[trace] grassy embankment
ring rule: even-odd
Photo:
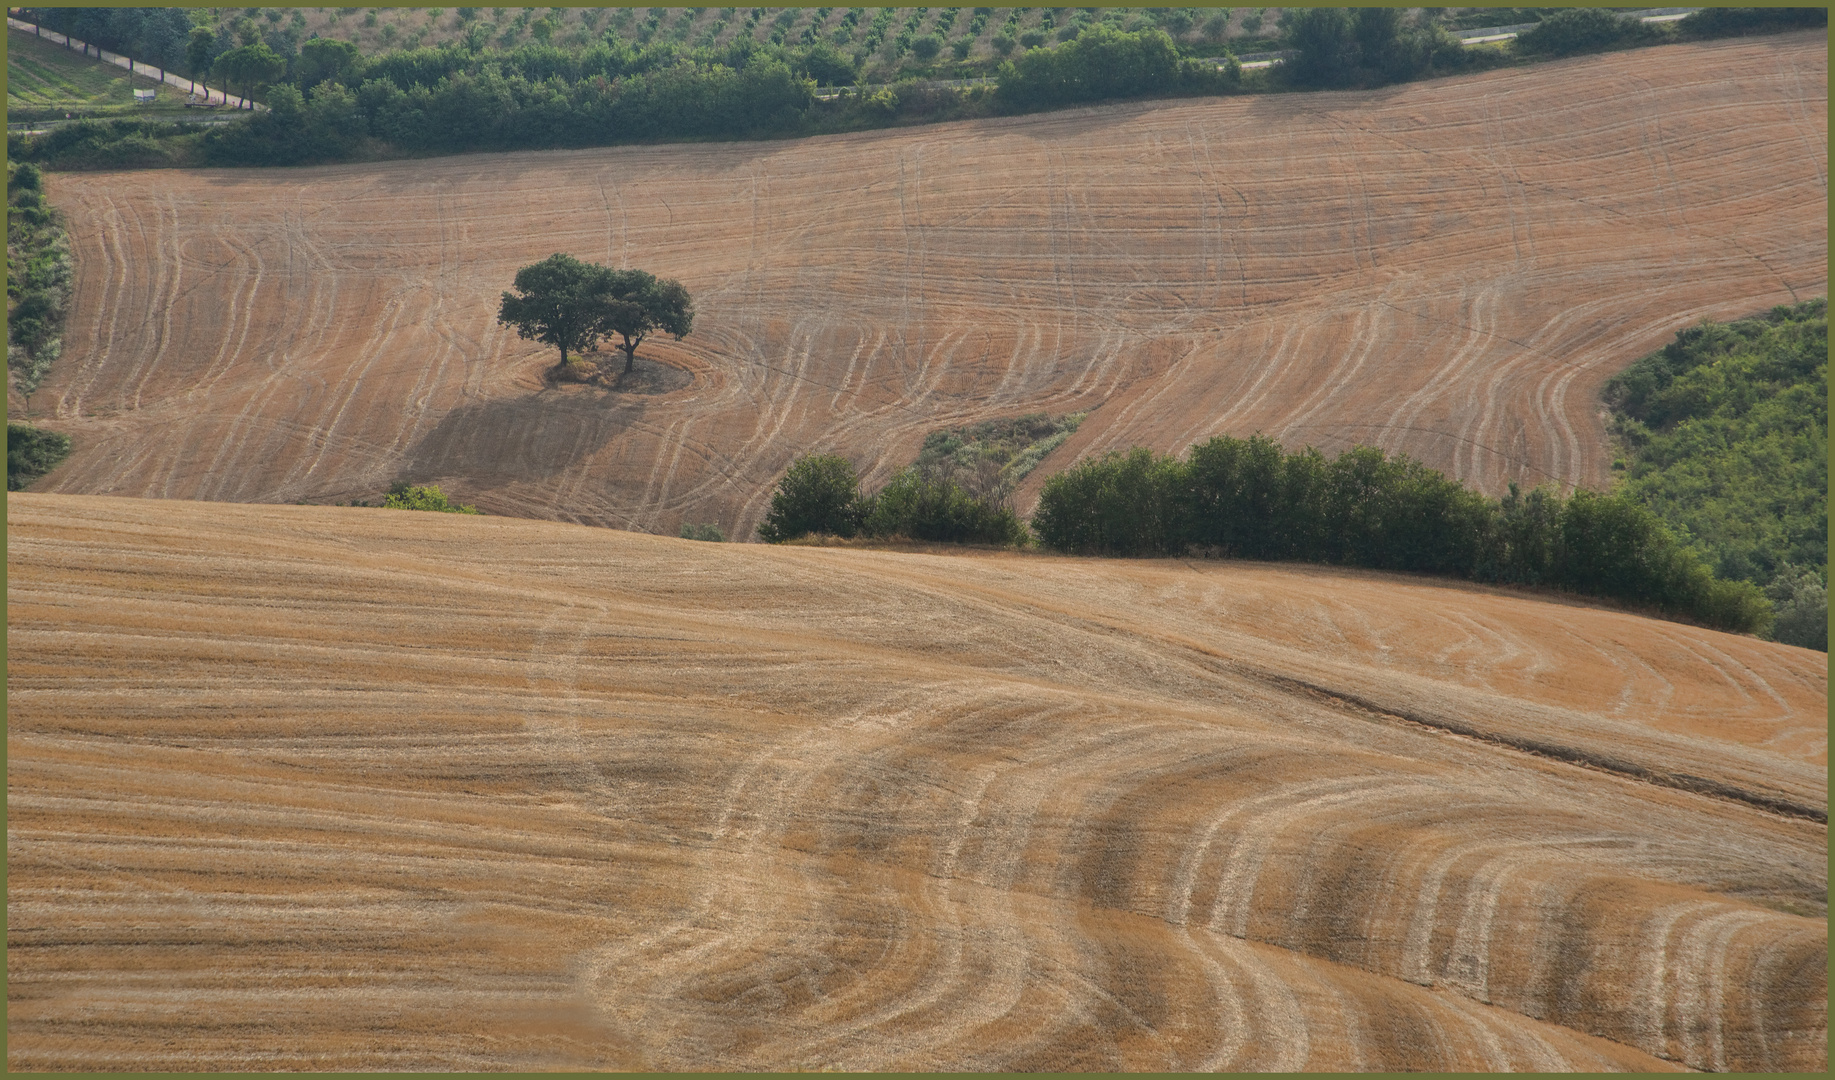
[[[124,69],[75,53],[25,32],[9,29],[7,41],[7,111],[9,123],[70,118],[109,119],[173,119],[186,115],[185,93],[175,87],[156,84],[150,78],[132,75]],[[135,102],[134,89],[155,89],[158,97],[149,105]]]

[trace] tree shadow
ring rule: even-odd
[[[453,408],[405,454],[405,476],[417,480],[460,475],[482,488],[511,483],[545,481],[591,457],[622,432],[641,422],[646,406],[642,393],[610,393],[592,387],[565,387],[514,398],[494,399]]]

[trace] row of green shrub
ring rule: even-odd
[[[1140,448],[1088,459],[1046,481],[1029,529],[1041,546],[1064,552],[1116,556],[1198,555],[1309,562],[1435,574],[1485,582],[1546,587],[1629,602],[1734,632],[1761,632],[1773,615],[1765,595],[1750,582],[1721,580],[1653,514],[1634,500],[1580,489],[1567,498],[1542,487],[1524,494],[1513,484],[1503,499],[1489,500],[1417,462],[1360,446],[1330,459],[1311,446],[1290,454],[1271,439],[1257,435],[1247,440],[1219,437],[1193,447],[1184,461]],[[1027,526],[1009,508],[913,466],[877,492],[863,495],[851,464],[836,455],[811,455],[795,462],[778,487],[758,535],[771,543],[817,534],[1007,545],[1029,542]]]
[[[1361,446],[1329,459],[1312,447],[1289,454],[1271,439],[1259,436],[1244,441],[1223,436],[1193,447],[1185,461],[1140,448],[1084,461],[1047,481],[1031,525],[1041,543],[1056,550],[1114,555],[1172,555],[1193,552],[1257,559],[1290,560],[1436,574],[1487,582],[1547,586],[1586,595],[1615,598],[1737,632],[1758,632],[1771,617],[1766,597],[1751,583],[1721,580],[1650,511],[1633,500],[1580,490],[1567,499],[1544,488],[1523,494],[1513,484],[1504,499],[1491,501],[1415,461]]]
[[[995,86],[958,89],[911,84],[818,98],[817,86],[851,83],[861,63],[824,40],[795,46],[738,39],[724,46],[691,48],[660,41],[638,48],[615,33],[577,50],[534,42],[505,50],[487,47],[481,34],[441,47],[405,49],[363,58],[349,42],[313,38],[283,57],[261,42],[217,54],[207,29],[197,27],[195,66],[235,67],[243,81],[281,76],[263,95],[271,110],[201,135],[176,125],[89,124],[63,137],[9,137],[9,155],[62,168],[119,168],[166,164],[283,165],[413,153],[593,146],[680,139],[744,139],[855,130],[895,123],[1027,112],[1097,101],[1294,87],[1373,86],[1510,62],[1511,53],[1460,46],[1429,11],[1410,16],[1395,8],[1307,8],[1283,14],[1284,43],[1298,52],[1289,62],[1248,80],[1232,59],[1222,66],[1182,57],[1179,46],[1160,28],[1124,31],[1103,23],[1076,24],[1061,46],[1023,50],[997,67]],[[1681,29],[1650,26],[1597,10],[1558,11],[1519,39],[1514,55],[1556,55],[1663,40],[1778,30],[1827,21],[1824,9],[1711,9],[1682,20]],[[162,52],[169,52],[170,20],[147,17],[135,32],[159,31]],[[93,35],[130,16],[90,14]]]
[[[9,384],[28,400],[61,352],[63,330],[72,289],[73,267],[68,241],[60,214],[44,201],[39,167],[9,161],[7,179],[8,328],[7,351]]]
[[[862,493],[853,465],[838,455],[807,455],[795,461],[779,484],[758,535],[768,542],[785,542],[815,533],[845,537],[902,538],[939,542],[1008,545],[1027,541],[1025,526],[1013,511],[993,498],[975,496],[956,481],[915,466],[902,471],[875,493]]]
[[[1469,48],[1451,36],[1433,9],[1422,9],[1411,17],[1404,8],[1312,7],[1287,10],[1281,18],[1287,46],[1298,53],[1280,68],[1275,82],[1301,87],[1372,87],[1526,59],[1556,57],[1682,41],[1809,28],[1827,25],[1827,8],[1708,8],[1695,11],[1676,23],[1652,24],[1603,8],[1571,8],[1536,14],[1535,25],[1502,48]],[[1504,22],[1520,21],[1525,13],[1500,12],[1496,17]]]

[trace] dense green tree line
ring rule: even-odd
[[[1614,464],[1624,470],[1621,492],[1651,510],[1685,538],[1720,575],[1765,587],[1779,607],[1778,639],[1826,649],[1827,517],[1827,333],[1826,298],[1776,308],[1764,316],[1727,323],[1704,323],[1681,331],[1672,343],[1635,363],[1608,382],[1604,394],[1624,457]]]
[[[204,135],[174,125],[88,124],[65,137],[9,137],[9,155],[62,168],[109,168],[165,164],[280,165],[415,153],[588,146],[677,139],[749,139],[1038,110],[1121,98],[1296,88],[1373,86],[1511,62],[1513,56],[1558,55],[1658,41],[1827,25],[1825,9],[1709,9],[1660,28],[1592,9],[1553,13],[1509,50],[1463,47],[1446,33],[1433,10],[1309,8],[1284,12],[1281,43],[1298,54],[1272,71],[1246,76],[1229,57],[1221,67],[1188,57],[1194,42],[1177,42],[1151,21],[1177,28],[1176,12],[1126,22],[1076,11],[1060,28],[1049,10],[1037,30],[993,42],[1003,56],[992,88],[953,89],[905,82],[867,92],[818,97],[817,87],[852,84],[877,48],[916,57],[941,41],[892,27],[892,9],[880,9],[863,46],[846,52],[838,43],[808,32],[793,43],[785,33],[694,47],[642,32],[636,45],[615,26],[584,47],[562,48],[543,38],[511,48],[492,47],[480,22],[450,44],[363,56],[348,42],[298,39],[296,27],[245,18],[183,30],[178,9],[27,9],[47,25],[262,97],[273,109]],[[975,9],[983,23],[993,9]]]
[[[28,400],[61,351],[63,329],[72,287],[73,263],[61,216],[43,200],[42,176],[36,165],[8,163],[7,191],[8,321],[8,373],[10,385]]]
[[[1721,628],[1750,633],[1764,628],[1772,612],[1763,594],[1749,582],[1722,580],[1648,509],[1632,499],[1579,490],[1567,499],[1543,488],[1490,501],[1417,462],[1360,446],[1331,459],[1310,447],[1288,454],[1273,440],[1259,436],[1244,440],[1220,437],[1192,448],[1185,461],[1141,448],[1086,460],[1047,481],[1030,525],[1043,545],[1061,551],[1130,556],[1200,553],[1247,558],[1302,561],[1445,575],[1486,582],[1546,586],[1645,605]]]
[[[177,72],[190,71],[186,52],[193,24],[186,8],[118,8],[46,7],[24,9],[22,16],[25,20],[84,42],[133,59]]]

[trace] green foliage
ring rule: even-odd
[[[679,534],[681,538],[700,541],[715,542],[725,542],[727,538],[721,529],[715,523],[693,524],[683,521]]]
[[[1622,18],[1614,12],[1597,8],[1580,8],[1557,11],[1544,18],[1533,28],[1519,35],[1515,43],[1515,51],[1527,55],[1542,54],[1564,56],[1633,46],[1661,39],[1662,33],[1634,19]]]
[[[758,528],[758,536],[767,542],[778,543],[816,533],[850,538],[857,534],[867,508],[859,493],[857,475],[851,463],[838,455],[805,455],[794,462],[778,485],[764,520]]]
[[[18,424],[8,423],[8,466],[7,489],[11,491],[22,490],[33,481],[47,473],[69,455],[72,443],[67,435]]]
[[[1030,525],[1043,544],[1059,550],[1109,555],[1161,554],[1181,548],[1177,516],[1183,468],[1174,458],[1160,458],[1144,447],[1137,447],[1126,453],[1114,452],[1082,462],[1048,479]]]
[[[1335,88],[1377,86],[1460,69],[1472,63],[1475,57],[1431,20],[1408,21],[1402,8],[1316,8],[1291,9],[1286,25],[1286,44],[1300,53],[1281,68],[1283,77],[1299,86]]]
[[[10,384],[28,399],[61,352],[61,336],[72,291],[73,268],[67,236],[60,215],[43,201],[41,172],[34,164],[9,162],[7,242],[8,260],[8,372]]]
[[[503,292],[497,323],[513,327],[520,337],[558,347],[560,354],[559,367],[566,367],[569,352],[588,350],[603,333],[604,302],[611,285],[612,271],[596,264],[585,263],[564,253],[556,253],[541,262],[521,268],[514,277],[514,291]]]
[[[1738,633],[1762,630],[1771,617],[1771,606],[1754,584],[1715,578],[1711,570],[1647,509],[1627,499],[1580,490],[1569,499],[1541,490],[1492,502],[1409,458],[1390,458],[1374,447],[1356,447],[1330,460],[1311,447],[1288,455],[1270,439],[1258,436],[1245,441],[1222,437],[1194,447],[1184,462],[1142,448],[1086,460],[1046,481],[1031,527],[1044,545],[1063,551],[1116,555],[1221,554],[1429,573],[1503,583],[1538,584],[1640,604]]]
[[[437,485],[411,485],[404,481],[398,481],[391,488],[381,505],[386,508],[478,515],[482,513],[474,507],[450,503],[447,497]]]
[[[898,537],[939,542],[1009,545],[1025,543],[1026,528],[1010,508],[973,494],[950,478],[928,473],[915,466],[899,472],[883,489],[864,501],[860,532],[868,536],[888,538]]]
[[[1710,38],[1823,27],[1827,26],[1828,10],[1826,6],[1788,8],[1703,8],[1689,14],[1676,25],[1681,36],[1695,38]]]
[[[1826,583],[1816,572],[1807,568],[1785,567],[1765,590],[1767,597],[1772,601],[1776,615],[1771,635],[1777,641],[1827,652],[1828,606]]]
[[[1070,414],[1054,418],[1042,412],[1011,419],[990,420],[960,428],[933,431],[926,437],[915,464],[926,476],[947,478],[967,488],[972,496],[1002,502],[1016,485],[1076,430],[1087,413]]]
[[[1094,25],[1056,50],[1033,49],[999,67],[997,101],[1012,112],[1057,107],[1073,103],[1151,95],[1221,93],[1233,90],[1240,84],[1240,67],[1221,68],[1198,61],[1181,59],[1171,39],[1157,28],[1128,34],[1105,25]]]
[[[139,61],[174,70],[184,69],[192,22],[184,8],[132,7],[101,8],[35,7],[23,9],[21,17],[25,20],[115,53],[130,56]]]
[[[1669,523],[1723,577],[1768,586],[1780,576],[1810,567],[1827,582],[1827,331],[1826,298],[1774,309],[1765,316],[1723,324],[1705,323],[1680,331],[1672,343],[1633,364],[1607,382],[1603,396],[1613,412],[1612,428],[1628,460],[1620,491]]]
[[[672,279],[659,279],[645,270],[628,269],[609,272],[595,327],[602,333],[620,335],[627,358],[626,372],[633,370],[636,347],[653,331],[662,330],[679,340],[691,331],[695,313],[689,293],[680,282]]]
[[[235,48],[218,56],[211,66],[211,77],[230,87],[241,97],[250,98],[278,80],[287,72],[287,60],[264,42]]]

